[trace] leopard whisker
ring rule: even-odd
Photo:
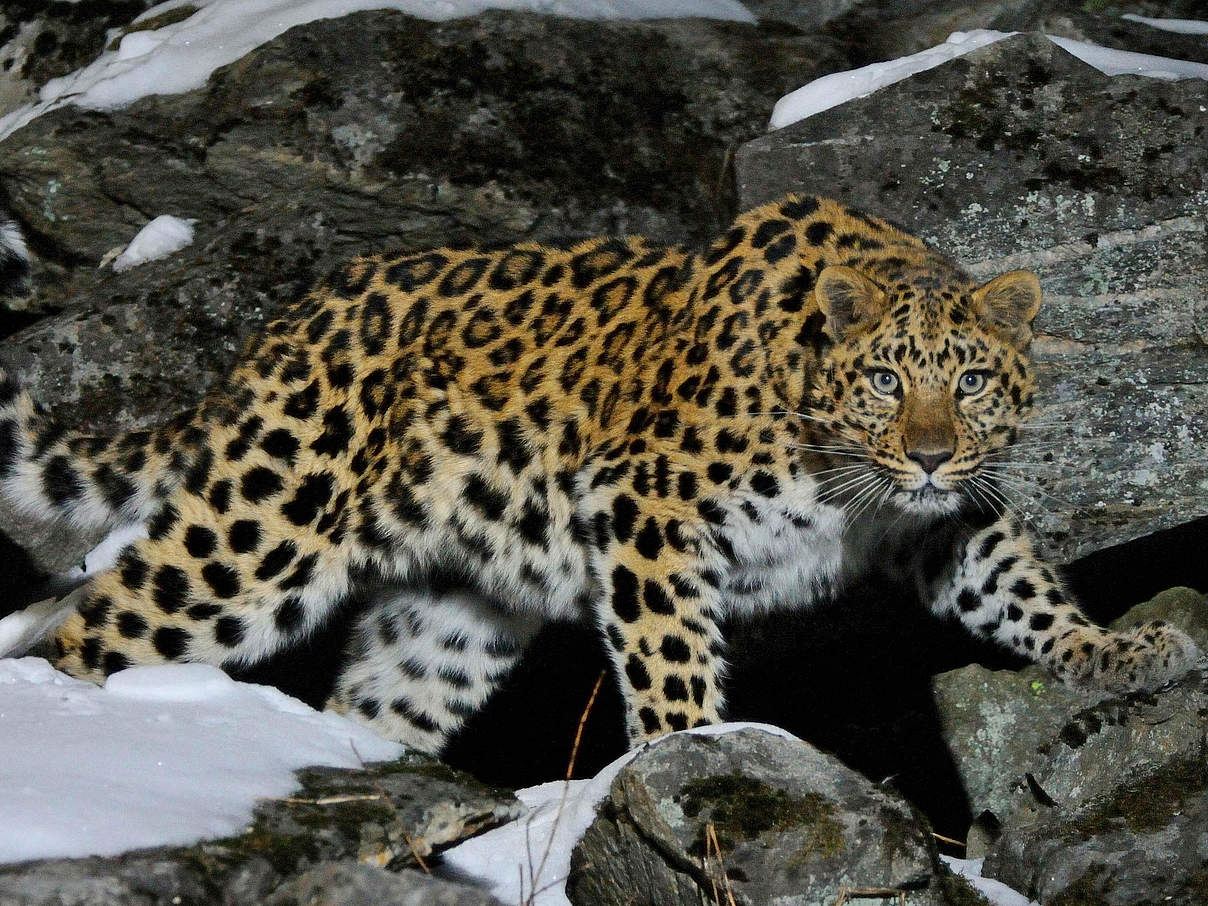
[[[854,493],[878,477],[877,473],[870,471],[850,479],[834,488],[827,489],[823,494],[816,498],[822,502],[828,502],[845,491]]]
[[[875,477],[865,473],[846,480],[836,486],[828,488],[822,488],[815,498],[822,502],[830,502],[846,492],[854,492]]]

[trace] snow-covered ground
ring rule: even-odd
[[[437,21],[476,14],[486,9],[524,10],[581,19],[632,19],[698,17],[748,22],[757,20],[738,0],[169,0],[147,10],[135,22],[145,22],[187,5],[198,10],[180,21],[124,35],[116,49],[102,53],[91,65],[43,85],[38,102],[18,109],[0,118],[0,140],[47,111],[69,104],[98,110],[119,108],[147,95],[182,93],[202,86],[214,70],[238,59],[292,27],[319,19],[339,17],[362,10],[395,9],[420,18]]]
[[[871,93],[1017,33],[988,30],[954,32],[944,43],[912,55],[822,77],[813,81],[781,98],[774,107],[769,128],[779,129],[823,111]],[[1188,78],[1208,79],[1208,64],[1199,63],[1113,49],[1061,37],[1047,36],[1058,46],[1109,76],[1134,75],[1173,80]],[[1149,20],[1147,24],[1160,21],[1177,21],[1187,25],[1190,20]],[[1208,30],[1208,23],[1190,23],[1204,26]]]
[[[293,770],[310,765],[352,766],[399,757],[401,747],[342,717],[316,711],[274,689],[235,682],[219,670],[202,664],[140,667],[113,675],[104,688],[57,673],[44,659],[0,659],[0,862],[42,858],[116,854],[138,847],[185,843],[242,832],[258,798],[286,796],[298,787]]]

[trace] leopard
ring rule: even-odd
[[[1161,620],[1114,632],[1086,617],[1020,517],[1007,506],[1001,484],[1035,400],[1030,350],[1043,291],[1035,273],[1014,270],[984,282],[891,222],[831,200],[795,193],[743,213],[712,243],[698,250],[631,237],[489,246],[471,244],[362,257],[339,266],[280,311],[197,407],[154,427],[108,434],[67,430],[15,379],[0,372],[0,491],[24,513],[92,529],[132,525],[139,530],[111,567],[91,577],[51,638],[57,668],[94,683],[132,666],[195,661],[237,670],[305,641],[354,596],[361,601],[327,706],[413,748],[437,754],[512,671],[537,632],[551,621],[584,620],[597,629],[624,702],[625,727],[631,743],[725,719],[726,621],[779,609],[807,609],[882,567],[906,577],[930,610],[1047,668],[1062,681],[1112,691],[1158,688],[1194,665],[1200,654],[1186,634]]]

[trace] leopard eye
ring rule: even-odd
[[[958,381],[958,390],[961,395],[966,396],[975,395],[985,389],[987,382],[987,375],[981,371],[966,371],[960,377]]]
[[[877,369],[869,371],[868,375],[870,382],[875,390],[879,393],[885,395],[893,395],[897,390],[900,385],[900,380],[895,372],[885,369]]]

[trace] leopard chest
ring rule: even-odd
[[[778,607],[801,606],[830,597],[845,571],[844,513],[837,508],[816,502],[811,487],[804,485],[773,499],[744,498],[727,501],[725,521],[714,530],[714,540],[725,556],[722,604],[727,616],[747,615]]]

